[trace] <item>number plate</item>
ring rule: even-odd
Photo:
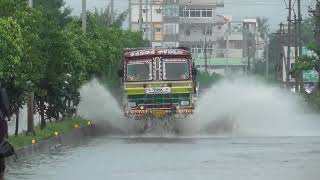
[[[171,88],[169,87],[149,87],[151,88],[146,88],[145,91],[146,94],[167,94],[171,93]]]
[[[163,110],[153,110],[152,113],[153,116],[157,118],[162,118],[166,116],[166,112]]]

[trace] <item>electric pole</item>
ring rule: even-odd
[[[316,28],[315,26],[316,30],[315,30],[316,32],[316,41],[319,48],[320,46],[320,1],[318,0],[317,2],[315,15],[316,21]]]
[[[231,33],[231,24],[229,20],[228,19],[227,26],[226,41],[226,62],[227,66],[226,70],[228,73],[229,67],[229,55],[230,43],[229,38],[230,40],[229,36]]]
[[[207,53],[207,38],[205,35],[204,44],[204,50],[203,50],[205,62],[205,72],[208,73],[208,68]]]
[[[269,75],[269,49],[268,38],[268,34],[269,33],[265,32],[265,39],[266,45],[265,43],[266,49],[266,77],[270,76]]]
[[[86,0],[82,0],[82,29],[84,33],[86,33],[87,23],[87,19],[86,4]]]
[[[35,110],[34,105],[34,93],[33,91],[29,91],[28,93],[27,104],[27,134],[31,133],[32,134],[36,133],[34,131],[34,108]],[[33,8],[33,0],[29,0],[29,7],[32,8]],[[31,82],[29,83],[30,87],[32,85]]]
[[[142,13],[142,0],[139,0],[139,29],[142,35],[143,35],[143,29],[142,24],[143,20]]]
[[[298,33],[297,31],[298,35],[298,39],[299,53],[299,57],[302,57],[303,56],[302,47],[303,46],[302,41],[302,31],[301,29],[302,25],[302,21],[301,6],[301,0],[297,0],[298,12],[298,28],[297,26]],[[300,88],[300,92],[303,92],[304,90],[304,86],[303,71],[299,71],[297,75],[299,79],[300,85],[299,84]]]
[[[129,2],[129,9],[128,7],[129,13],[128,11],[129,15],[129,30],[132,31],[132,0],[127,1]]]
[[[114,0],[111,0],[111,6],[110,4],[111,8],[110,6],[111,10],[111,23],[113,23],[115,18],[115,14],[114,7],[115,9],[114,4]]]
[[[291,18],[292,4],[292,0],[289,0],[289,4],[288,11],[289,9],[288,18],[288,26],[287,43],[287,54],[286,71],[286,84],[287,88],[290,88],[290,71],[289,73],[290,69],[291,61],[290,62],[291,58],[290,56],[291,54]]]
[[[153,1],[155,0],[151,0],[150,3],[150,33],[151,37],[150,38],[151,46],[152,48],[152,43],[154,39],[154,35],[153,20]],[[164,28],[162,26],[162,32]]]
[[[146,28],[145,35],[145,40],[147,40],[148,42],[149,37],[148,39],[149,35],[149,28],[148,15],[148,11],[149,11],[148,7],[149,9],[148,4],[148,0],[145,0],[145,13],[146,11],[145,15],[146,13],[145,24],[145,30]]]
[[[282,83],[284,79],[283,75],[284,76],[283,70],[286,68],[286,64],[285,62],[286,60],[284,58],[284,38],[285,34],[284,25],[281,21],[280,26],[280,44],[281,42],[280,46],[281,50],[280,51],[280,59],[279,57],[280,62],[279,63],[280,73],[279,77],[281,78]]]
[[[299,55],[298,52],[298,35],[299,37],[298,32],[298,22],[296,14],[294,12],[294,22],[295,34],[294,32],[295,42],[294,40],[295,44],[295,51],[294,49],[295,55],[295,63],[297,63]],[[299,91],[299,72],[294,72],[295,74],[295,92],[298,93]]]
[[[30,8],[33,8],[33,0],[29,0],[29,3],[28,4]]]

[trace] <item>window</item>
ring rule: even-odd
[[[190,9],[190,17],[196,17],[196,14],[195,9]]]
[[[182,17],[184,17],[184,10],[180,10],[179,12],[179,16]]]
[[[156,32],[159,32],[157,33],[161,32],[161,28],[156,28]]]
[[[163,66],[164,70],[163,77],[164,80],[186,80],[190,78],[189,65],[187,59],[165,59],[163,63],[164,63]]]
[[[202,34],[205,36],[212,36],[212,28],[210,27],[203,27],[202,30]]]
[[[184,10],[184,16],[182,17],[189,17],[190,13],[190,11],[186,10]]]
[[[159,14],[163,13],[162,12],[162,9],[156,9],[156,13]]]
[[[172,23],[173,24],[165,24],[164,26],[164,30],[165,34],[176,34],[175,31],[175,27],[176,25]]]
[[[182,17],[213,17],[213,9],[183,9],[179,11],[179,16]]]
[[[147,13],[148,9],[143,9],[143,13]]]
[[[148,81],[152,80],[152,75],[151,71],[152,67],[151,61],[145,61],[147,62],[139,61],[135,62],[133,62],[128,64],[127,67],[127,81],[137,82],[142,81]]]
[[[235,49],[242,49],[242,41],[230,41],[230,48]]]
[[[202,45],[193,45],[191,48],[191,52],[195,54],[200,54],[204,51],[202,51],[203,49]]]
[[[207,17],[207,13],[206,9],[202,9],[202,13],[201,11],[202,15],[202,17]]]
[[[207,16],[205,17],[213,17],[213,10],[212,9],[207,11]]]
[[[190,36],[191,34],[190,28],[189,28],[185,30],[185,34],[186,36]]]
[[[181,11],[179,11],[179,7],[176,5],[164,5],[163,8],[163,12],[164,16],[174,17],[178,17],[180,15],[181,17],[183,16],[183,12]],[[181,15],[179,14],[181,13]]]
[[[198,8],[196,11],[195,9],[195,17],[201,17],[201,12]]]

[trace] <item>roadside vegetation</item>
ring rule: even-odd
[[[18,148],[23,147],[23,146],[32,144],[32,140],[35,143],[39,141],[54,137],[72,131],[73,129],[86,127],[90,125],[91,122],[83,119],[77,118],[67,118],[62,121],[56,122],[48,122],[46,126],[46,128],[42,129],[40,127],[36,127],[35,130],[34,134],[27,134],[24,132],[20,134],[17,136],[15,135],[9,136],[9,140],[12,145],[16,148]]]
[[[122,29],[122,23],[127,16],[127,12],[122,13],[112,22],[110,16],[109,9],[100,12],[88,13],[87,28],[87,34],[82,31],[80,18],[70,16],[71,10],[65,7],[63,0],[48,1],[46,0],[34,0],[34,8],[29,8],[27,4],[27,0],[0,0],[0,82],[6,87],[10,100],[10,113],[12,116],[16,115],[17,123],[19,122],[19,111],[26,103],[28,93],[32,92],[35,94],[36,110],[41,116],[41,124],[36,133],[37,137],[46,137],[51,134],[50,127],[64,126],[48,122],[68,121],[74,117],[76,113],[78,105],[81,99],[79,89],[83,84],[89,81],[93,78],[106,81],[111,88],[115,88],[118,83],[117,71],[120,66],[120,61],[122,57],[122,49],[128,47],[143,47],[147,44],[143,39],[140,33],[136,33],[128,31]],[[11,140],[18,145],[23,144],[24,139],[33,137],[25,137],[18,139],[11,137]],[[68,128],[69,122],[64,122]],[[17,130],[15,136],[20,136]]]

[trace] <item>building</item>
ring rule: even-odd
[[[178,0],[130,0],[129,3],[129,28],[133,31],[142,31],[145,38],[151,42],[152,47],[180,47],[178,33],[179,35],[179,7]],[[140,23],[140,18],[142,19]]]
[[[256,44],[257,24],[255,18],[247,18],[240,22],[233,22],[231,16],[224,16],[219,14],[219,9],[224,7],[224,0],[129,0],[129,20],[130,18],[129,26],[132,31],[142,31],[145,38],[150,41],[152,47],[180,47],[178,46],[188,47],[196,60],[196,66],[200,69],[212,73],[216,73],[225,74],[226,70],[238,71],[243,72],[252,66],[257,55],[257,48],[252,46]],[[250,42],[253,45],[249,46]]]

